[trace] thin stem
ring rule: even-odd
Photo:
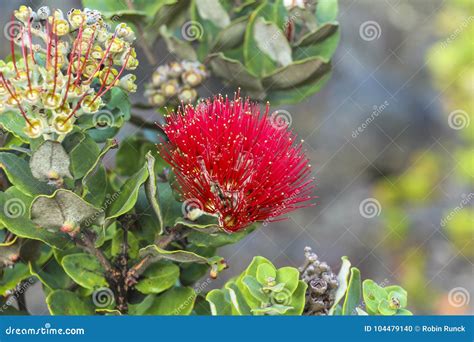
[[[127,277],[125,278],[125,282],[128,287],[132,286],[136,283],[138,278],[150,265],[156,261],[156,257],[151,255],[147,255],[130,269],[127,274]],[[171,229],[169,234],[164,236],[160,236],[156,239],[155,243],[158,247],[163,249],[165,248],[179,237],[182,237],[178,229],[178,226]]]
[[[117,271],[110,262],[100,249],[96,248],[93,241],[91,237],[87,232],[79,233],[79,239],[76,240],[76,242],[90,253],[95,256],[104,269],[107,274],[112,278],[117,278]]]
[[[154,122],[150,122],[145,120],[139,116],[135,115],[132,114],[130,119],[129,122],[137,127],[149,129],[157,131],[164,135],[164,131],[160,128],[158,124]]]
[[[0,72],[0,76],[2,79],[3,83],[7,89],[7,90],[12,97],[16,102],[21,113],[24,118],[29,126],[33,126],[32,125],[26,114],[26,113],[21,105],[21,104],[17,97],[14,93],[14,90],[10,89],[10,88],[2,72]]]

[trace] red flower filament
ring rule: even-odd
[[[184,199],[202,204],[202,210],[218,216],[220,225],[224,230],[232,232],[238,231],[257,221],[270,222],[297,208],[308,206],[308,201],[314,198],[311,194],[314,184],[309,163],[302,150],[302,143],[294,144],[296,135],[288,129],[288,124],[282,125],[269,116],[269,106],[261,113],[258,105],[238,98],[232,100],[217,97],[212,101],[200,102],[196,107],[190,106],[169,115],[163,128],[170,140],[160,149],[163,157],[173,168],[180,186],[180,191]]]

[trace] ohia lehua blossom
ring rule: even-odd
[[[10,41],[11,61],[0,60],[0,114],[7,111],[14,111],[22,115],[25,121],[24,133],[31,138],[43,137],[51,139],[61,139],[72,130],[75,120],[82,115],[96,113],[104,106],[103,96],[114,87],[120,87],[127,91],[136,91],[135,76],[131,74],[123,75],[125,70],[134,70],[138,65],[135,50],[132,45],[135,39],[134,32],[125,24],[120,24],[113,30],[98,11],[89,9],[72,9],[65,14],[60,9],[52,10],[45,5],[35,12],[30,7],[21,6],[13,15],[5,30]]]

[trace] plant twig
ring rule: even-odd
[[[112,279],[116,279],[120,273],[115,269],[107,258],[100,249],[96,248],[93,241],[92,237],[86,232],[81,232],[78,238],[74,238],[77,244],[85,249],[90,253],[95,256],[104,269],[107,275],[109,275]]]
[[[147,255],[129,270],[125,281],[126,281],[127,286],[132,286],[136,283],[138,278],[152,263],[156,261],[156,257],[149,255]],[[179,230],[178,232],[178,227],[173,227],[175,228],[171,229],[168,235],[158,237],[155,242],[156,246],[160,248],[166,248],[168,245],[181,236]]]
[[[163,134],[165,133],[163,131],[156,123],[147,121],[140,117],[141,116],[134,115],[132,114],[129,121],[132,124],[138,127],[150,129],[155,130]]]

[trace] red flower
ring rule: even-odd
[[[166,124],[163,128],[170,141],[160,148],[163,157],[174,169],[184,199],[202,204],[202,211],[218,215],[221,227],[227,231],[238,231],[257,221],[273,222],[280,216],[300,207],[308,206],[307,201],[313,198],[310,194],[313,187],[313,180],[310,176],[311,170],[301,144],[294,144],[295,136],[288,128],[289,124],[274,115],[269,115],[268,104],[262,116],[258,105],[238,98],[232,101],[217,96],[213,101],[209,99],[200,103],[195,107],[189,105],[175,113],[171,113],[166,119]]]

